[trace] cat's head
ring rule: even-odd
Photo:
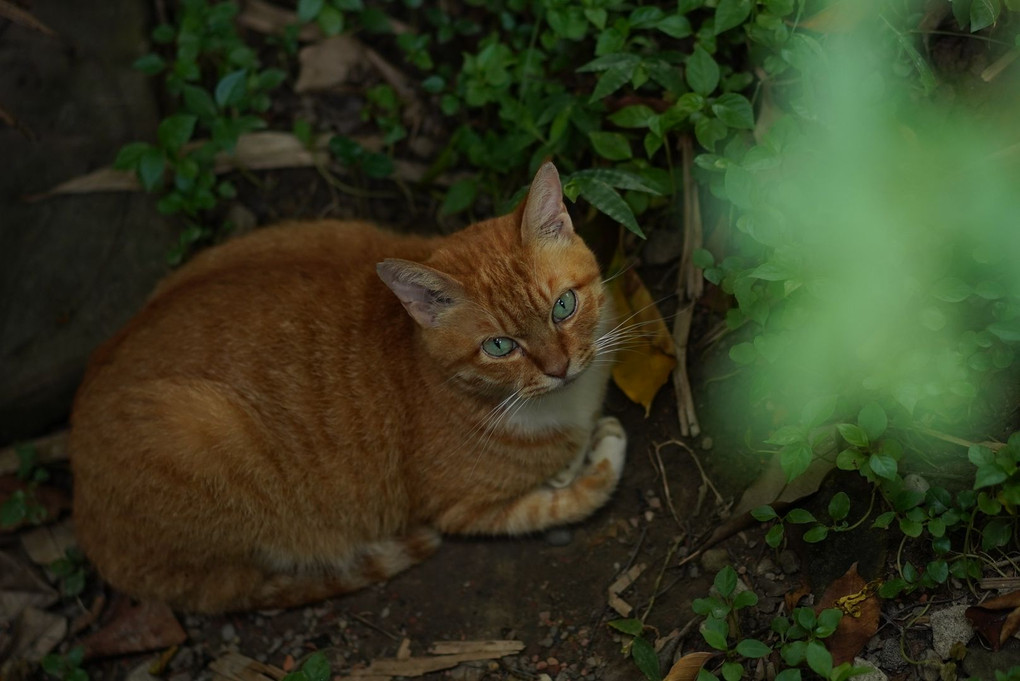
[[[476,224],[448,238],[424,264],[390,258],[377,266],[378,273],[418,324],[425,349],[461,383],[483,393],[506,396],[518,392],[525,397],[539,396],[574,381],[598,357],[598,339],[603,332],[607,301],[596,259],[575,231],[563,202],[559,174],[551,162],[538,169],[527,197],[514,213]]]

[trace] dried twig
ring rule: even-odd
[[[654,455],[653,463],[659,472],[662,483],[664,497],[671,514],[677,525],[683,527],[673,503],[668,480],[663,462],[661,456],[661,448],[670,442],[665,443],[657,443],[653,444],[652,454]]]
[[[677,404],[678,418],[681,428],[681,434],[685,436],[697,436],[700,432],[687,367],[687,347],[693,311],[693,302],[702,296],[703,282],[700,270],[693,265],[692,258],[693,252],[702,246],[702,225],[698,193],[692,178],[693,149],[690,137],[685,135],[681,139],[681,161],[683,172],[684,214],[683,218],[684,242],[677,278],[676,291],[681,306],[674,319],[672,334],[677,357],[677,361],[672,375]]]
[[[26,10],[6,0],[0,0],[0,17],[8,19],[15,23],[37,31],[51,37],[58,37],[57,33]]]

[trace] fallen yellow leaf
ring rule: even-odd
[[[611,280],[608,287],[615,310],[619,326],[611,332],[613,339],[609,344],[617,348],[617,360],[612,373],[615,383],[631,400],[644,406],[647,416],[654,398],[659,390],[669,379],[676,364],[676,358],[672,336],[650,294],[636,272],[630,268]],[[622,259],[618,253],[611,270],[618,269]]]
[[[694,681],[698,676],[701,669],[706,662],[717,655],[717,653],[709,652],[694,652],[683,656],[675,663],[663,681]]]

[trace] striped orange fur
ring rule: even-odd
[[[75,402],[70,443],[76,533],[82,548],[106,580],[133,597],[166,601],[176,608],[203,612],[289,606],[336,595],[391,576],[436,551],[441,533],[522,534],[582,519],[610,498],[624,461],[625,436],[616,419],[599,418],[609,367],[603,351],[609,311],[595,258],[572,229],[554,166],[539,169],[526,199],[514,213],[474,225],[452,236],[427,238],[394,235],[366,223],[325,221],[268,228],[207,251],[163,282],[140,313],[95,353]]]

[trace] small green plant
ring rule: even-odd
[[[25,485],[23,489],[15,490],[0,507],[0,527],[13,527],[22,523],[39,524],[46,520],[47,512],[44,506],[38,502],[35,492],[38,485],[50,479],[48,471],[38,464],[37,450],[31,445],[20,445],[14,448],[19,461],[17,476]]]
[[[640,619],[631,618],[609,621],[608,625],[617,630],[632,637],[625,647],[626,654],[632,658],[635,664],[648,681],[661,681],[662,677],[656,652],[653,645],[643,635],[645,627]]]
[[[42,669],[49,677],[63,681],[88,681],[89,677],[87,673],[81,666],[84,656],[84,647],[79,645],[73,648],[64,655],[53,653],[44,656],[41,662]]]
[[[58,559],[49,565],[49,569],[59,581],[61,593],[68,597],[77,597],[84,589],[86,582],[88,563],[83,553],[76,547],[68,547],[63,558]]]
[[[195,243],[212,236],[207,214],[222,200],[234,197],[237,190],[231,182],[217,180],[215,165],[217,154],[233,152],[241,135],[264,128],[266,124],[260,115],[270,108],[269,93],[285,80],[285,71],[262,67],[255,51],[244,43],[233,22],[239,6],[232,2],[209,3],[205,0],[183,0],[176,25],[157,25],[152,34],[154,42],[168,46],[174,54],[169,60],[154,51],[135,61],[135,67],[150,76],[162,75],[166,89],[177,108],[158,125],[156,143],[134,142],[121,148],[114,165],[117,169],[134,171],[145,190],[164,193],[156,206],[162,214],[183,214],[186,225],[178,243],[169,256],[171,264],[179,263]]]
[[[325,654],[321,652],[317,652],[312,654],[303,662],[298,670],[289,673],[283,677],[282,681],[329,681],[331,677],[331,667]]]
[[[725,681],[738,681],[746,676],[748,662],[771,655],[776,650],[787,667],[779,672],[776,677],[779,681],[799,681],[804,665],[822,678],[831,681],[843,681],[860,672],[847,662],[834,667],[832,657],[822,641],[835,632],[842,615],[840,609],[827,609],[817,614],[810,608],[796,608],[789,617],[779,616],[772,619],[771,632],[775,635],[768,640],[746,637],[742,635],[740,611],[755,606],[758,601],[756,594],[747,588],[739,589],[740,580],[732,567],[726,566],[715,576],[712,595],[693,601],[692,609],[705,618],[699,630],[707,644],[725,655],[716,672],[702,669],[697,677],[702,681],[718,681],[720,675]]]

